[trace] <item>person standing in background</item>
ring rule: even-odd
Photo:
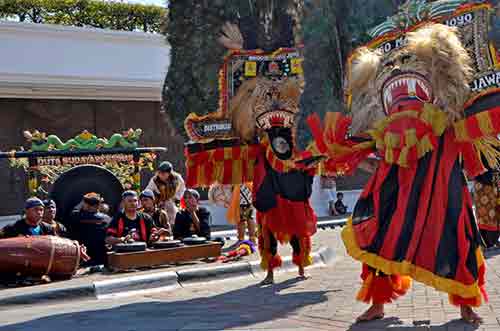
[[[173,227],[177,211],[177,206],[183,196],[185,189],[185,184],[184,180],[180,174],[174,171],[172,164],[166,161],[160,164],[155,175],[150,180],[146,188],[154,192],[155,196],[155,202],[157,206],[163,209],[167,212],[168,217],[171,227]]]

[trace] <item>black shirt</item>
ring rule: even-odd
[[[337,200],[334,205],[335,209],[338,214],[342,215],[347,213],[347,206],[345,206],[341,200]]]
[[[210,212],[206,209],[201,207],[195,212],[200,222],[200,231],[195,231],[193,220],[190,214],[187,210],[183,210],[179,211],[176,215],[174,227],[174,239],[181,239],[189,237],[196,235],[200,237],[205,237],[206,239],[210,239],[210,228],[209,224]]]
[[[87,253],[90,257],[92,259],[85,264],[87,265],[98,265],[106,263],[106,256],[105,239],[108,215],[95,211],[88,211],[81,209],[72,213],[71,221],[72,237],[87,247]]]
[[[141,241],[148,242],[153,228],[154,227],[152,218],[148,214],[140,212],[137,213],[137,217],[133,220],[128,218],[123,212],[119,212],[113,219],[109,225],[107,229],[107,235],[118,237],[123,237],[129,235],[134,228],[139,235]]]
[[[45,224],[53,228],[54,234],[58,236],[67,238],[69,235],[69,234],[66,228],[62,223],[55,221],[52,222],[54,223],[49,223],[42,221]]]
[[[8,238],[20,236],[28,236],[34,235],[32,230],[36,228],[27,224],[25,217],[12,224],[8,225],[3,228],[0,232],[0,238]],[[40,222],[38,226],[39,226],[39,235],[55,235],[54,231],[52,226],[45,224],[47,223]]]

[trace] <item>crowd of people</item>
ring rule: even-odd
[[[115,244],[141,241],[147,243],[149,247],[154,241],[176,239],[181,240],[188,237],[196,236],[211,239],[210,222],[210,212],[205,208],[199,206],[200,195],[195,189],[186,189],[182,176],[174,171],[170,162],[162,162],[146,189],[139,193],[129,190],[123,192],[120,206],[113,217],[108,215],[110,209],[99,193],[91,192],[84,195],[81,202],[74,209],[68,219],[58,221],[57,208],[55,201],[49,199],[44,201],[36,197],[26,199],[23,218],[14,223],[6,226],[0,230],[0,239],[21,236],[51,235],[64,237],[76,240],[85,247],[86,254],[91,258],[84,264],[92,266],[106,264],[107,251]]]

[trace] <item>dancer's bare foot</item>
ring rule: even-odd
[[[260,283],[261,286],[270,285],[274,284],[274,273],[272,271],[268,271],[268,272],[265,279],[262,281]]]
[[[41,276],[40,280],[44,283],[49,283],[51,282],[51,278],[47,275],[42,275],[44,276]]]
[[[469,323],[474,324],[480,324],[484,321],[483,320],[478,314],[474,312],[470,306],[462,305],[460,308],[461,312],[461,316],[463,320]]]
[[[356,323],[381,319],[384,317],[384,305],[382,304],[373,304],[372,306],[356,319]]]
[[[305,272],[305,268],[303,266],[299,266],[298,269],[298,279],[301,280],[305,280],[309,278],[309,277]]]

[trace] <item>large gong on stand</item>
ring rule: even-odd
[[[74,209],[82,200],[83,195],[90,192],[99,193],[104,200],[110,207],[110,212],[114,214],[118,210],[123,190],[123,186],[113,173],[107,169],[103,167],[95,165],[83,165],[72,168],[60,175],[53,185],[50,192],[50,197],[55,201],[58,208],[58,213],[62,222],[66,224],[70,217],[71,213]]]

